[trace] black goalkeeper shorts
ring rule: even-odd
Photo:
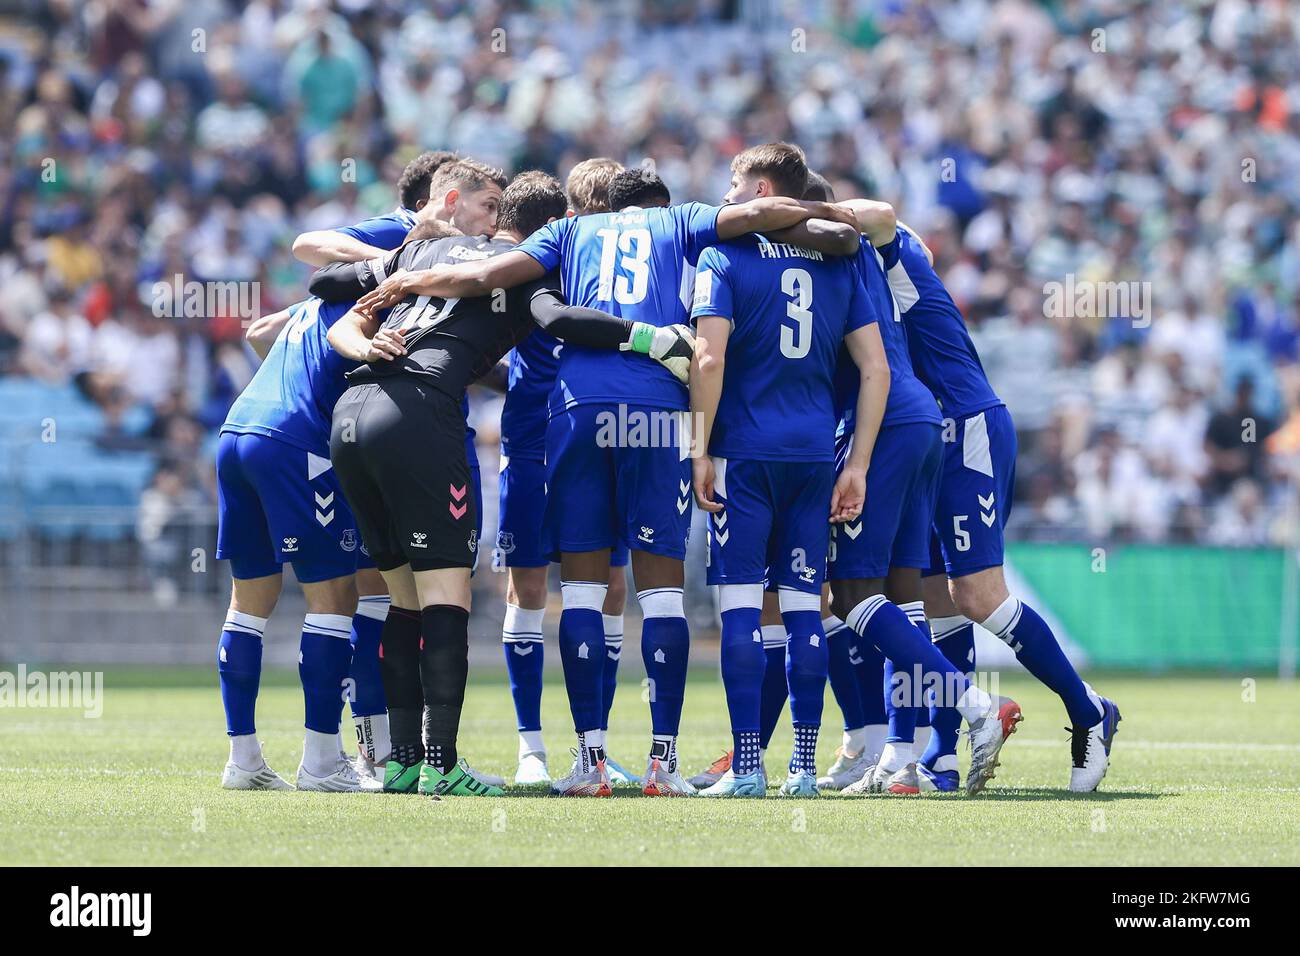
[[[459,402],[416,376],[402,374],[350,387],[334,407],[330,456],[345,495],[353,511],[363,543],[381,572],[409,563],[414,571],[473,566],[478,545],[476,508],[465,447],[465,420]]]

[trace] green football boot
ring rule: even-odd
[[[488,797],[503,796],[504,790],[500,787],[486,783],[474,775],[463,757],[456,765],[444,774],[431,765],[425,763],[419,770],[418,792],[423,795],[442,796],[471,796]]]
[[[405,766],[395,759],[390,759],[386,764],[383,785],[383,791],[391,793],[415,793],[422,776],[423,760],[409,766]]]

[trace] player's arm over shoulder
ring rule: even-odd
[[[896,235],[897,223],[896,213],[892,205],[884,201],[865,199],[849,199],[840,204],[853,214],[857,228],[867,236],[872,245],[878,248],[893,241]]]
[[[791,227],[765,234],[771,240],[836,256],[850,256],[856,254],[860,246],[859,232],[855,226],[841,222],[810,218]]]
[[[356,262],[342,261],[332,262],[317,270],[309,280],[308,287],[310,293],[326,302],[344,302],[353,301],[375,288],[388,277],[400,270],[405,253],[426,240],[421,240],[404,246],[392,252],[385,252],[376,257]]]
[[[716,227],[718,238],[724,240],[752,232],[770,232],[791,227],[812,218],[855,224],[854,216],[846,210],[828,202],[799,200],[787,197],[772,196],[724,205],[718,212]]]
[[[443,298],[468,297],[490,294],[499,289],[509,289],[528,281],[540,278],[547,272],[536,259],[519,250],[510,250],[500,255],[485,259],[453,264],[438,264],[429,268],[405,272],[391,280],[403,295],[429,295]]]
[[[293,255],[301,262],[318,268],[336,262],[356,262],[383,256],[387,250],[374,246],[339,230],[314,230],[297,235],[292,246]]]

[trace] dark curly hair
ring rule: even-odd
[[[648,168],[633,168],[623,170],[613,176],[609,183],[608,196],[610,209],[616,212],[630,206],[671,205],[671,196],[667,186],[657,174]]]
[[[455,152],[443,150],[424,152],[408,163],[398,181],[399,202],[404,208],[415,210],[429,197],[431,179],[440,167],[459,158]]]

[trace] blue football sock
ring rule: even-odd
[[[737,774],[754,773],[753,764],[758,758],[762,687],[766,666],[759,622],[761,613],[759,607],[737,606],[722,611],[721,670],[734,744],[733,769]],[[742,755],[742,748],[746,754],[743,767],[735,765]],[[752,741],[754,751],[751,762],[748,752]]]
[[[351,621],[346,615],[308,613],[305,618],[300,645],[299,672],[304,694],[306,728],[317,733],[338,734],[345,682],[349,674],[352,652],[350,641]]]
[[[721,658],[721,671],[732,731],[758,731],[760,727],[761,692],[766,663],[759,625],[760,609],[756,607],[736,607],[722,611]]]
[[[828,676],[833,695],[843,714],[845,731],[855,730],[866,725],[866,718],[850,649],[859,639],[839,618],[826,618],[823,623],[828,645]]]
[[[792,719],[795,724],[820,726],[828,669],[828,656],[825,636],[822,630],[820,613],[816,611],[783,611],[782,616],[789,637],[787,647],[787,673]]]
[[[921,634],[926,643],[932,643],[932,636],[924,612],[924,605],[922,601],[915,601],[898,605]],[[918,701],[917,705],[914,709],[914,742],[916,731],[930,726],[930,714],[928,702],[923,704]]]
[[[218,646],[217,659],[223,704],[229,737],[255,734],[255,705],[259,689],[262,657],[262,636],[268,619],[230,609],[227,614]]]
[[[784,625],[761,625],[765,658],[760,711],[760,748],[766,751],[779,722],[789,694],[786,673],[786,651],[788,638]]]
[[[731,768],[733,775],[738,777],[752,774],[758,771],[762,765],[760,745],[759,740],[760,736],[757,731],[744,731],[742,732],[733,732],[733,754]]]
[[[540,709],[543,683],[544,649],[542,626],[545,608],[527,609],[507,604],[503,625],[503,645],[509,682],[516,715],[517,727],[520,732],[535,732],[541,729]]]
[[[1089,728],[1103,718],[1098,707],[1089,696],[1085,685],[1067,658],[1049,627],[1033,609],[1011,596],[982,624],[1012,649],[1021,663],[1037,679],[1061,697],[1073,726]]]
[[[623,615],[602,615],[605,649],[605,657],[603,667],[602,696],[603,708],[601,729],[608,729],[609,716],[615,697],[617,686],[617,677],[623,642]]]
[[[563,609],[560,620],[559,645],[570,706],[576,732],[599,731],[603,713],[604,636],[601,613],[608,585],[602,582],[561,582]]]
[[[912,672],[896,669],[894,661],[886,658],[883,676],[883,688],[888,727],[887,743],[910,743],[914,741],[918,708],[907,702],[913,698]]]
[[[894,669],[907,683],[903,689],[902,700],[896,700],[891,692],[887,707],[895,708],[890,713],[890,742],[909,741],[914,737],[914,723],[908,725],[907,716],[897,713],[899,706],[912,706],[917,681],[935,681],[945,688],[953,688],[958,695],[966,689],[967,680],[913,624],[904,612],[881,595],[874,595],[859,603],[849,614],[846,621],[853,630],[876,645],[893,666],[887,668],[885,683],[887,694]]]
[[[854,664],[854,674],[859,690],[859,699],[863,714],[864,724],[868,726],[878,726],[887,724],[887,717],[884,688],[884,675],[885,657],[874,644],[849,629],[856,639],[857,652],[856,659],[858,663]]]
[[[638,598],[643,614],[642,637],[642,656],[651,690],[650,706],[653,736],[660,738],[675,738],[679,730],[689,658],[689,629],[684,613],[682,588],[666,587],[638,591]]]
[[[794,747],[789,767],[790,773],[804,772],[816,774],[816,748],[819,731],[819,725],[796,723],[794,725]]]
[[[957,770],[956,755],[961,719],[952,702],[945,700],[931,710],[931,724],[933,731],[922,759],[923,764],[932,770]],[[935,619],[930,622],[936,646],[950,662],[967,674],[975,671],[974,625],[962,615]]]
[[[387,595],[368,595],[359,598],[357,611],[352,617],[350,637],[352,648],[350,675],[352,681],[351,708],[353,717],[372,716],[387,713],[380,665],[379,650],[383,628],[391,601]]]

